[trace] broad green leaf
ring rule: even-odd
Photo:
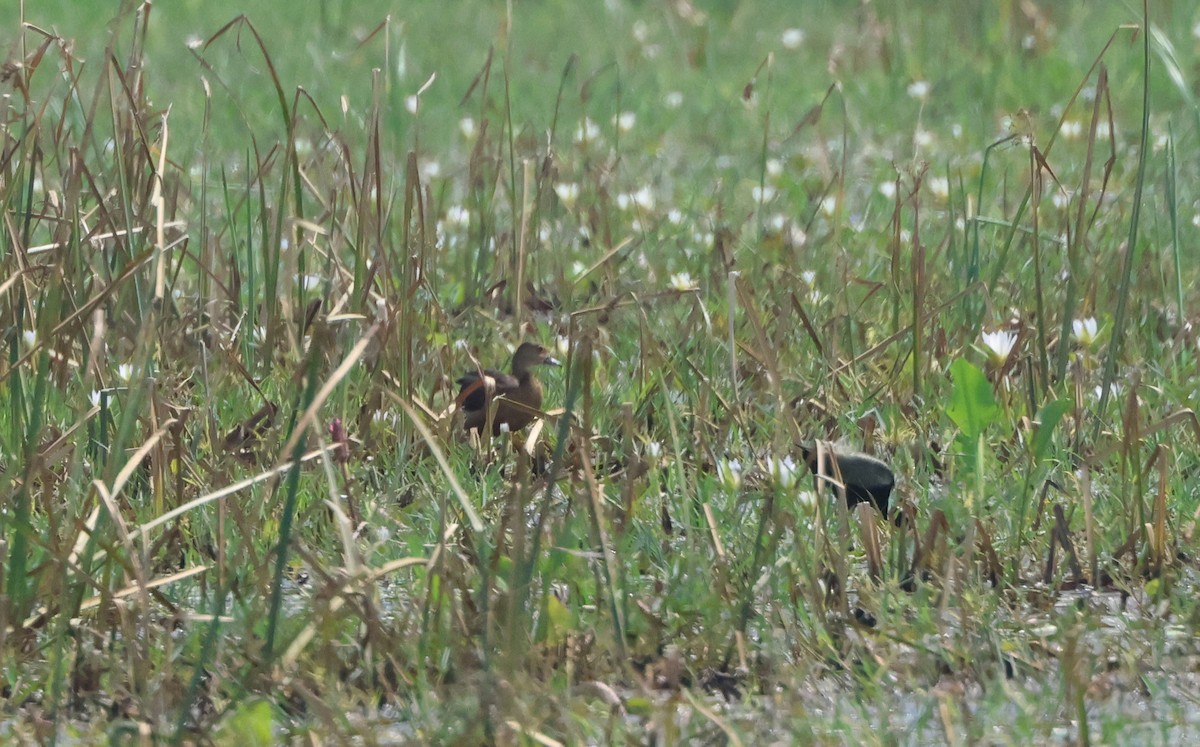
[[[963,357],[953,362],[950,368],[953,384],[950,401],[946,409],[947,414],[968,440],[973,441],[979,437],[987,427],[997,419],[999,410],[991,385],[981,370]]]
[[[1063,416],[1072,405],[1068,399],[1059,399],[1047,403],[1042,407],[1038,415],[1038,425],[1033,437],[1032,445],[1034,458],[1038,460],[1044,458],[1049,449],[1054,430]]]
[[[272,712],[270,704],[264,700],[255,698],[240,705],[220,725],[214,737],[217,744],[236,744],[242,747],[265,747],[278,743],[272,732]]]

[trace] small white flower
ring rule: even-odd
[[[896,184],[893,180],[879,183],[877,190],[881,195],[890,200],[895,198],[896,192]]]
[[[755,185],[752,189],[752,196],[755,202],[760,203],[766,203],[773,199],[775,195],[775,189],[770,186],[761,186]]]
[[[933,195],[940,198],[947,198],[949,191],[949,180],[945,177],[932,177],[927,182],[930,190]]]
[[[914,134],[914,144],[918,147],[927,148],[933,144],[934,140],[933,135],[929,130],[922,128],[918,128]]]
[[[820,204],[820,209],[826,216],[831,216],[836,212],[838,204],[837,198],[833,195],[826,195],[822,200]]]
[[[124,382],[128,383],[133,375],[133,365],[128,363],[123,363],[118,366],[118,377]]]
[[[798,480],[797,464],[790,455],[781,459],[771,456],[766,457],[767,472],[778,486],[786,490],[794,488]]]
[[[555,183],[554,190],[559,199],[569,211],[573,209],[580,192],[579,184],[572,182],[570,183]]]
[[[557,335],[555,342],[556,351],[564,358],[567,356],[570,350],[570,340],[568,336],[564,335]]]
[[[36,345],[37,341],[37,333],[35,329],[23,330],[22,336],[27,346],[32,347]]]
[[[463,117],[459,123],[459,130],[463,137],[469,140],[474,140],[478,132],[478,126],[474,119],[470,117]]]
[[[742,469],[739,460],[720,460],[716,466],[718,478],[725,487],[731,491],[736,491],[742,485]]]
[[[321,284],[322,280],[319,275],[309,274],[295,276],[295,281],[306,291],[310,291],[318,288]]]
[[[919,80],[909,84],[907,88],[907,94],[911,97],[922,101],[928,98],[931,88],[929,81]]]
[[[100,390],[92,390],[89,395],[89,401],[92,406],[99,406],[101,401],[102,394]]]
[[[621,113],[614,118],[614,123],[619,131],[623,133],[629,132],[636,125],[636,115],[634,112],[626,111]]]
[[[799,48],[803,43],[805,39],[805,33],[802,29],[796,28],[789,28],[784,30],[781,37],[781,43],[784,48],[792,50]]]
[[[1072,323],[1072,330],[1073,336],[1078,343],[1085,347],[1091,347],[1096,340],[1098,333],[1098,325],[1097,320],[1093,317],[1089,317],[1085,319],[1075,319]]]
[[[652,441],[646,444],[645,455],[654,460],[657,460],[661,458],[663,453],[663,448],[661,443],[656,441]]]
[[[671,275],[670,280],[670,284],[672,288],[678,291],[686,291],[695,289],[696,285],[694,280],[690,274],[686,272],[682,272]]]
[[[989,357],[989,361],[996,365],[1002,365],[1007,359],[1016,343],[1016,335],[1003,329],[992,332],[983,331],[981,335],[982,342]]]
[[[632,195],[633,202],[640,208],[647,211],[652,210],[655,206],[655,197],[653,191],[648,187],[643,187]]]
[[[458,226],[468,226],[470,222],[470,212],[466,207],[459,205],[452,205],[447,209],[446,218],[447,223]]]
[[[406,110],[411,114],[416,114],[419,107],[419,97],[415,95],[411,95],[406,97],[404,102]]]
[[[808,270],[801,273],[801,278],[806,284],[811,286],[814,282],[816,276],[815,271]]]
[[[774,178],[780,177],[784,170],[784,165],[782,161],[775,158],[767,159],[765,166],[767,176]]]
[[[582,143],[596,140],[600,135],[600,128],[589,118],[585,117],[583,121],[577,126],[574,137],[575,142]]]
[[[1083,123],[1077,120],[1070,120],[1063,122],[1060,131],[1064,139],[1073,140],[1079,138],[1083,132]]]
[[[664,103],[667,108],[672,109],[677,109],[682,106],[684,99],[683,94],[678,91],[670,91],[664,97]]]

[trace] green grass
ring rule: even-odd
[[[1196,11],[1186,3],[1153,4],[1146,35],[1140,8],[1115,4],[949,3],[661,3],[277,4],[235,21],[243,4],[182,2],[115,8],[46,0],[9,23],[0,139],[0,738],[30,741],[294,742],[537,743],[1187,743],[1195,741],[1197,441],[1197,208]],[[468,443],[446,412],[462,370],[504,361],[523,337],[559,347],[566,367],[545,377],[549,415],[527,444]],[[793,472],[804,439],[840,440],[889,459],[909,521],[896,528]],[[990,351],[983,333],[1008,332],[1011,353]],[[330,434],[336,418],[350,438],[348,459]],[[1097,319],[1096,339],[1073,327]]]

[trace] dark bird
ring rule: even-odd
[[[496,403],[492,432],[497,436],[505,425],[511,433],[524,428],[536,417],[543,400],[543,387],[531,370],[537,365],[560,365],[547,348],[537,343],[523,342],[513,355],[511,375],[492,369],[468,372],[456,381],[461,386],[455,402],[465,415],[466,430],[482,430],[487,420],[492,403]]]
[[[889,498],[895,483],[894,473],[886,463],[874,457],[859,453],[837,452],[827,447],[822,450],[824,463],[820,473],[832,480],[840,480],[844,486],[848,507],[852,508],[858,503],[867,502],[876,507],[885,517],[889,516]],[[800,447],[806,464],[814,475],[818,475],[817,447],[801,444]],[[895,521],[901,521],[899,514]]]

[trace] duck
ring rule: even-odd
[[[468,431],[482,431],[488,419],[492,402],[496,401],[495,413],[492,417],[492,432],[495,437],[506,429],[510,432],[516,432],[526,427],[536,418],[543,402],[543,386],[532,371],[538,365],[559,366],[560,362],[553,357],[547,348],[537,343],[526,341],[519,346],[513,356],[510,375],[491,368],[466,372],[456,381],[460,389],[455,401],[460,410],[465,413],[464,428]]]
[[[885,517],[889,517],[889,499],[895,484],[895,474],[884,461],[869,455],[855,452],[837,451],[828,446],[822,450],[825,462],[819,469],[817,449],[815,445],[799,444],[805,462],[812,474],[822,474],[831,479],[840,479],[844,485],[847,504],[851,509],[859,503],[866,502],[875,507]],[[899,524],[903,515],[898,513],[894,520]]]

